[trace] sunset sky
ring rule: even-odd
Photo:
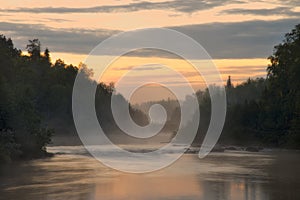
[[[119,32],[144,28],[153,28],[162,27],[174,29],[190,36],[202,45],[210,55],[221,73],[224,80],[231,74],[234,85],[250,77],[265,77],[268,63],[267,57],[272,54],[273,46],[281,42],[285,33],[289,31],[299,22],[300,12],[300,0],[279,1],[269,0],[254,1],[240,0],[165,0],[143,1],[135,0],[131,1],[125,0],[78,0],[74,1],[66,0],[39,1],[35,0],[12,0],[1,2],[0,17],[0,33],[12,38],[17,48],[25,50],[28,39],[39,38],[42,43],[42,48],[49,48],[53,62],[58,58],[63,59],[66,63],[78,65],[79,62],[83,61],[92,49],[102,41],[112,35]],[[153,62],[154,58],[166,63],[172,63],[183,72],[189,72],[180,61],[170,58],[160,58],[156,55],[151,57],[124,57],[118,61],[115,68],[103,79],[108,82],[116,80],[122,70],[127,69],[134,65],[139,65],[138,60],[143,60],[142,63]],[[189,79],[197,80],[195,76]]]

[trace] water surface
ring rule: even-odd
[[[18,199],[41,200],[45,199],[54,200],[95,200],[106,199],[123,200],[127,199],[138,200],[142,199],[147,200],[173,199],[184,200],[194,199],[201,200],[239,200],[300,199],[299,153],[286,152],[282,153],[263,152],[255,153],[232,151],[216,153],[212,153],[207,157],[201,160],[194,154],[186,154],[174,164],[157,172],[144,174],[127,174],[109,168],[101,164],[86,153],[83,147],[50,147],[49,151],[56,153],[55,157],[18,163],[2,168],[0,176],[0,199],[11,200]]]

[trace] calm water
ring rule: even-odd
[[[273,199],[277,200],[300,199],[300,154],[287,152],[283,153],[261,153],[232,152],[212,153],[204,159],[199,160],[197,155],[187,154],[171,166],[157,172],[137,175],[123,173],[107,168],[86,154],[82,147],[52,147],[48,150],[59,154],[51,158],[30,161],[12,165],[1,169],[0,180],[0,199],[50,200],[65,200],[69,199],[76,200],[107,200],[111,199],[122,200],[176,199],[185,200],[193,199],[208,200],[262,200]]]

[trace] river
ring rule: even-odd
[[[80,146],[67,147],[61,146],[57,147],[49,147],[48,150],[56,155],[50,158],[15,163],[1,168],[0,175],[0,199],[7,200],[65,200],[69,199],[74,200],[162,200],[168,199],[177,200],[259,200],[300,199],[300,153],[284,151],[278,152],[260,152],[254,153],[238,151],[213,152],[203,159],[199,159],[196,154],[185,154],[176,162],[170,166],[156,172],[141,174],[128,174],[111,169],[103,165],[85,152],[84,148]]]

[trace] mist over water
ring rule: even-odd
[[[123,173],[104,166],[89,155],[82,146],[69,147],[62,146],[48,148],[49,152],[57,153],[53,158],[29,161],[1,168],[0,185],[1,199],[63,199],[85,200],[116,199],[122,200],[133,199],[174,199],[183,200],[190,199],[213,200],[238,200],[299,199],[299,178],[296,173],[300,164],[296,158],[299,157],[299,153],[283,152],[279,153],[269,152],[254,153],[235,151],[229,151],[209,154],[206,158],[199,160],[196,154],[186,154],[172,165],[154,173],[138,174]],[[148,150],[152,148],[151,145],[142,147],[123,145],[123,148],[134,151]],[[104,147],[98,147],[98,150],[105,151],[109,157],[118,157],[118,161],[123,159],[109,149]],[[171,156],[177,152],[175,147],[174,151],[164,152]],[[152,164],[153,159],[139,164],[144,165]]]

